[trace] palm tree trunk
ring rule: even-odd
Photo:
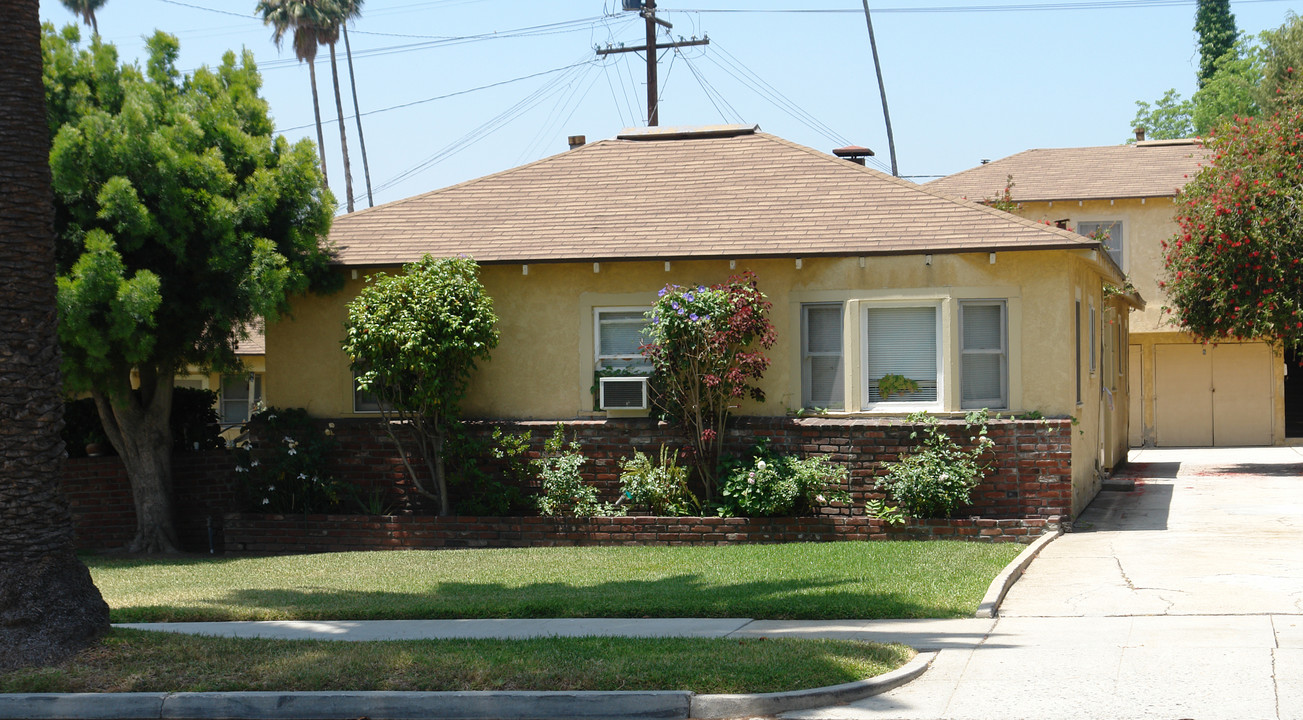
[[[347,65],[349,71],[351,91],[358,134],[358,138],[364,169],[364,174],[367,193],[368,207],[374,207],[371,181],[362,125],[350,45],[348,38],[346,23],[342,29],[345,44]]]
[[[69,509],[59,490],[65,452],[59,433],[63,422],[56,312],[53,210],[48,161],[49,137],[45,116],[37,0],[26,0],[7,5],[6,31],[0,38],[0,123],[0,266],[6,270],[6,282],[0,285],[0,672],[23,666],[58,662],[84,647],[108,629],[108,609],[87,570],[74,553],[74,538]]]
[[[340,91],[336,57],[335,42],[328,43],[330,58],[330,62],[338,120],[341,146],[346,198],[346,210],[350,213],[354,211],[354,202],[348,146],[346,135],[346,125],[343,113],[342,98]]]
[[[324,138],[319,105],[319,101],[315,71],[315,59],[308,59],[314,114],[319,154],[324,185],[329,189],[329,184],[324,147]]]

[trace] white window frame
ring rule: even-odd
[[[858,321],[860,340],[860,354],[857,360],[856,372],[860,380],[860,402],[862,410],[869,411],[911,412],[921,410],[936,412],[944,410],[946,394],[946,343],[943,334],[944,299],[892,302],[864,302],[860,304]],[[924,308],[934,309],[936,366],[936,400],[925,402],[870,401],[871,379],[867,376],[870,339],[867,326],[868,310],[887,308]]]
[[[1102,219],[1098,220],[1079,220],[1076,224],[1076,232],[1080,235],[1087,236],[1101,229],[1108,229],[1109,241],[1104,243],[1105,250],[1114,260],[1119,268],[1126,270],[1125,261],[1126,234],[1124,221],[1120,219]],[[1116,248],[1112,247],[1115,242]]]
[[[637,361],[627,367],[634,375],[650,375],[652,369],[650,364],[641,353],[622,355],[603,355],[601,351],[602,346],[601,335],[603,324],[602,315],[608,313],[645,313],[650,311],[650,306],[636,306],[606,307],[593,307],[593,338],[594,370],[599,371],[606,367],[604,361],[612,360],[629,361]]]
[[[1006,299],[961,299],[958,304],[958,318],[959,328],[956,352],[959,365],[959,407],[964,410],[985,408],[996,409],[1007,409],[1009,405],[1009,346],[1008,303]],[[1000,398],[989,398],[966,402],[963,397],[964,362],[967,357],[976,355],[998,355],[1000,360]],[[1000,348],[996,349],[967,350],[964,346],[964,327],[965,309],[969,307],[989,307],[998,306],[1000,313]]]
[[[262,389],[262,373],[247,372],[249,373],[232,373],[220,375],[219,419],[222,425],[230,426],[247,422],[256,409],[257,403],[261,401]],[[241,377],[245,378],[245,395],[241,398],[229,398],[226,392],[227,379],[237,379]],[[243,420],[227,420],[227,405],[240,405],[244,407]]]
[[[844,323],[846,310],[845,304],[840,302],[814,302],[801,304],[800,317],[801,343],[800,347],[801,367],[801,386],[802,408],[823,408],[839,410],[844,409],[846,392],[844,376],[846,363],[846,337],[843,329],[841,346],[837,352],[810,352],[808,340],[808,311],[813,308],[824,309],[837,308],[839,322]],[[839,360],[839,372],[843,373],[841,398],[831,398],[825,401],[810,396],[813,385],[813,375],[810,361],[814,358],[824,358],[836,356]]]
[[[359,389],[357,381],[357,373],[354,371],[350,373],[351,381],[351,392],[353,412],[356,414],[378,414],[382,412],[382,404],[376,396],[372,393],[363,391]],[[374,407],[362,407],[363,394],[376,398],[373,402],[367,404],[374,404]]]

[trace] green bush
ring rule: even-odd
[[[217,394],[211,390],[178,387],[173,390],[173,400],[169,421],[171,430],[173,451],[218,449],[226,446],[220,435],[219,419],[216,408]],[[102,426],[94,400],[90,397],[65,401],[65,425],[62,435],[69,457],[85,457],[85,445],[96,443],[102,445],[104,454],[117,454]]]
[[[694,516],[699,514],[701,509],[700,502],[688,487],[689,468],[678,465],[675,452],[662,446],[658,463],[640,451],[636,452],[632,458],[621,460],[621,483],[623,495],[634,505],[646,507],[655,516]]]
[[[849,473],[845,467],[833,463],[823,454],[802,459],[788,455],[776,456],[764,442],[756,446],[748,460],[730,458],[721,464],[721,474],[724,479],[718,511],[721,516],[767,517],[812,514],[816,509],[834,502],[849,503],[851,498],[845,488],[848,484]]]
[[[343,509],[356,495],[352,486],[331,477],[327,472],[327,455],[334,447],[334,438],[315,425],[302,408],[279,409],[269,408],[255,414],[245,426],[251,438],[236,448],[237,462],[235,469],[241,480],[243,505],[247,511],[283,514],[294,513],[319,513]]]
[[[472,437],[460,422],[450,426],[449,442],[445,449],[450,497],[456,514],[466,516],[492,516],[499,517],[521,514],[532,507],[520,487],[507,484],[500,478],[484,471],[480,461],[486,456],[505,458],[500,427],[494,429],[494,443]],[[512,457],[518,462],[524,464],[523,455],[527,448],[527,441]],[[528,479],[512,475],[519,483]]]
[[[907,422],[920,427],[909,434],[911,439],[922,439],[919,449],[889,467],[885,476],[879,480],[878,486],[898,502],[901,511],[912,517],[921,518],[950,517],[954,512],[970,503],[971,490],[984,478],[990,462],[983,463],[982,458],[995,444],[987,435],[987,412],[983,410],[967,413],[964,430],[974,446],[966,451],[941,429],[936,418],[922,411],[908,415]]]
[[[552,437],[545,442],[544,455],[532,463],[540,481],[540,494],[536,499],[538,510],[544,516],[569,516],[580,517],[607,516],[620,514],[614,506],[599,502],[595,487],[585,482],[581,475],[581,469],[586,459],[582,454],[578,442],[565,442],[563,425],[558,423]]]

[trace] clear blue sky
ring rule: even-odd
[[[585,135],[592,142],[645,123],[645,65],[640,53],[596,57],[594,45],[643,43],[644,25],[635,13],[621,11],[619,0],[368,0],[350,33],[376,204],[396,200],[564,152],[568,135]],[[873,18],[902,176],[945,175],[1029,148],[1117,144],[1128,138],[1136,100],[1156,100],[1168,87],[1190,96],[1197,62],[1193,0],[1029,0],[872,0]],[[660,16],[673,24],[673,37],[709,36],[712,44],[662,55],[660,125],[752,122],[767,132],[825,151],[850,143],[873,148],[882,167],[889,167],[886,134],[861,2],[845,0],[659,0]],[[104,39],[117,45],[123,59],[141,59],[142,38],[159,28],[180,38],[182,70],[218,62],[224,50],[246,47],[254,51],[277,129],[292,138],[315,137],[307,68],[295,61],[288,38],[279,52],[253,9],[257,0],[109,0],[97,17]],[[316,61],[331,184],[343,206],[342,166],[326,48]],[[1278,26],[1303,3],[1284,0],[1232,0],[1239,30],[1252,34]],[[367,207],[355,123],[347,122],[358,208]],[[62,25],[75,19],[57,0],[41,0],[42,19]],[[340,43],[345,114],[352,114]]]

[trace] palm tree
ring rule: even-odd
[[[62,4],[69,10],[80,17],[84,23],[92,28],[92,32],[95,37],[99,36],[96,16],[95,11],[101,8],[108,0],[61,0]]]
[[[49,165],[49,135],[45,114],[38,0],[23,0],[6,4],[6,29],[0,40],[0,124],[0,267],[6,267],[6,282],[0,285],[0,452],[0,620],[0,672],[26,665],[55,663],[83,647],[108,629],[108,608],[74,551],[71,517],[59,490],[65,449],[58,433],[63,423],[59,347],[56,334],[54,216]]]
[[[323,17],[323,24],[319,36],[320,43],[329,47],[331,69],[338,119],[343,163],[347,212],[354,212],[354,198],[352,186],[350,163],[337,66],[336,47],[341,31],[349,20],[360,15],[362,0],[316,0],[316,4]]]
[[[354,106],[355,121],[357,125],[359,142],[364,170],[364,174],[367,192],[368,206],[373,207],[373,198],[371,181],[360,112],[357,94],[356,83],[353,67],[351,49],[348,36],[347,25],[345,24],[342,29],[342,35],[345,43],[347,63],[349,71],[351,92]]]
[[[255,12],[261,14],[264,24],[273,26],[273,40],[279,50],[286,31],[293,31],[293,45],[296,57],[299,61],[308,63],[316,128],[323,181],[329,186],[324,149],[324,137],[322,127],[315,71],[315,59],[318,45],[322,42],[321,37],[322,29],[326,24],[320,0],[259,0]]]

